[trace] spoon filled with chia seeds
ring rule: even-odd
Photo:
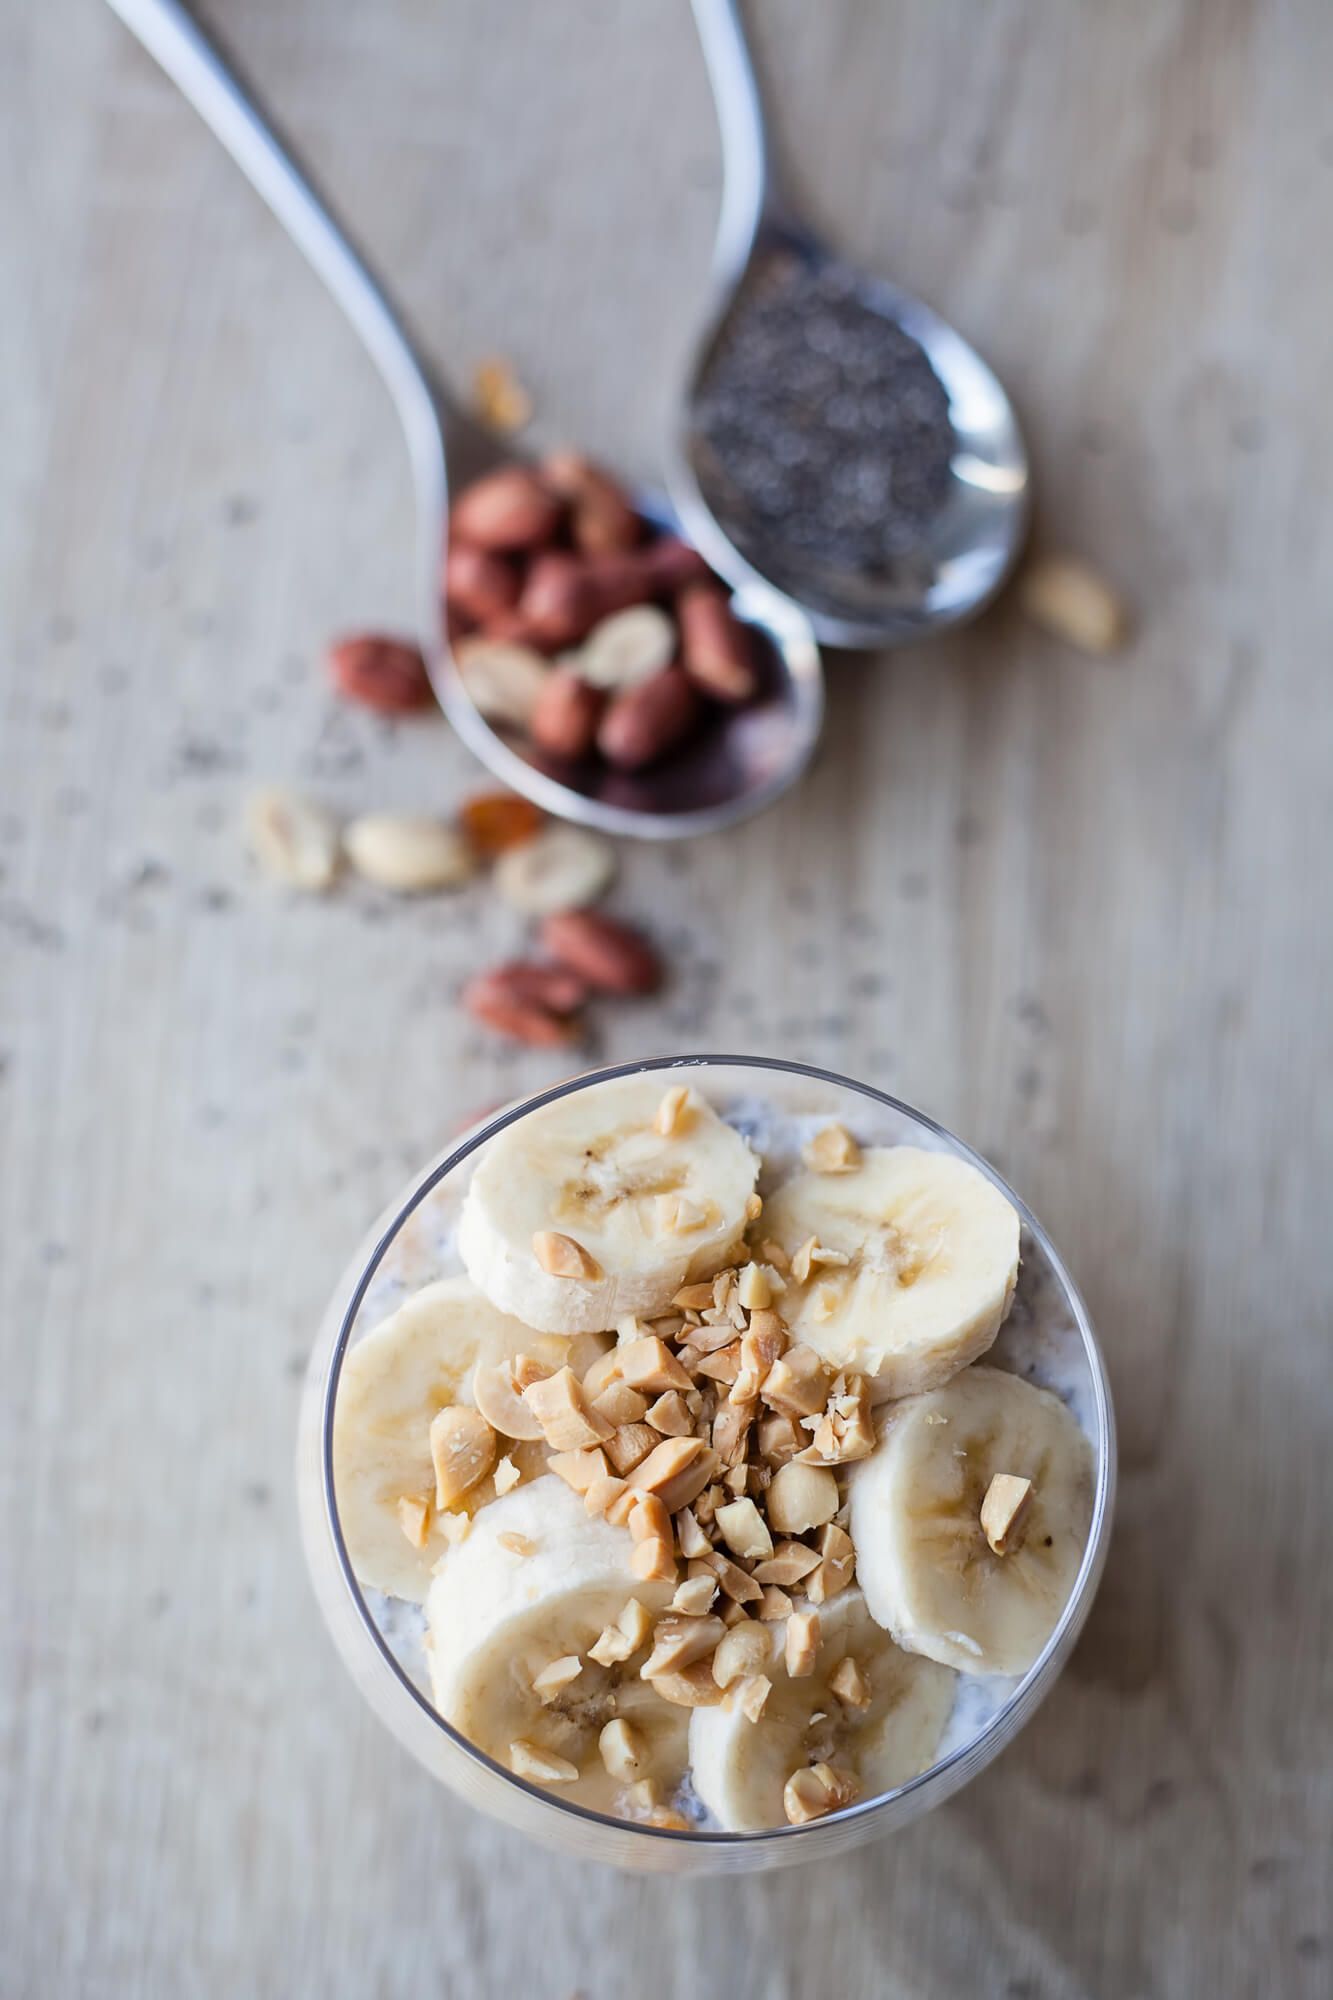
[[[760,93],[737,0],[692,0],[719,121],[723,156],[723,193],[715,251],[713,296],[668,457],[668,485],[686,532],[712,566],[738,589],[762,579],[801,606],[826,644],[869,649],[914,641],[975,614],[999,589],[1022,546],[1030,503],[1027,456],[1011,404],[996,378],[962,336],[919,300],[842,259],[790,207],[773,169]]]

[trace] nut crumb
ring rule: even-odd
[[[425,1496],[401,1496],[397,1503],[397,1516],[404,1535],[412,1546],[419,1550],[425,1547],[429,1535],[431,1510],[429,1498]]]
[[[512,1531],[503,1531],[497,1537],[498,1544],[520,1557],[525,1558],[533,1554],[538,1546],[536,1542],[523,1534]]]
[[[519,1483],[522,1475],[511,1457],[506,1456],[499,1461],[493,1473],[493,1480],[497,1496],[502,1496]]]

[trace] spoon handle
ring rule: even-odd
[[[723,187],[714,252],[714,277],[720,282],[737,280],[745,266],[762,222],[777,219],[784,207],[779,195],[760,88],[738,0],[692,0],[694,17],[718,117],[722,149]]]
[[[236,162],[330,291],[378,367],[396,407],[410,453],[421,534],[428,539],[436,562],[441,544],[447,492],[441,404],[386,293],[232,69],[179,0],[108,0],[109,5],[161,66]]]

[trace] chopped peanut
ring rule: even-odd
[[[784,1812],[792,1825],[806,1823],[853,1802],[858,1792],[856,1780],[848,1773],[823,1763],[796,1771],[787,1781],[783,1795]]]
[[[777,1413],[761,1417],[758,1424],[757,1441],[761,1456],[772,1465],[776,1466],[786,1462],[801,1452],[805,1444],[805,1434],[794,1417]]]
[[[715,1519],[723,1538],[734,1554],[743,1558],[767,1560],[773,1553],[772,1537],[761,1514],[751,1498],[740,1498],[718,1509]]]
[[[671,1390],[688,1390],[691,1385],[689,1375],[658,1335],[647,1335],[629,1342],[616,1350],[622,1378],[630,1387],[658,1394]]]
[[[532,1238],[533,1253],[538,1263],[549,1275],[592,1282],[600,1279],[604,1275],[601,1267],[588,1250],[574,1238],[558,1232],[540,1230]]]
[[[530,1538],[520,1533],[512,1531],[503,1531],[497,1537],[498,1544],[521,1558],[526,1558],[536,1551],[538,1544]]]
[[[570,1654],[556,1659],[534,1677],[532,1684],[533,1690],[544,1704],[551,1702],[582,1673],[582,1664],[577,1654]]]
[[[660,1102],[654,1120],[654,1128],[661,1137],[673,1137],[686,1128],[691,1121],[689,1116],[691,1092],[688,1086],[678,1084],[667,1091]]]
[[[772,1688],[772,1682],[765,1674],[748,1676],[729,1692],[728,1700],[738,1706],[750,1722],[755,1723],[759,1721]]]
[[[655,1537],[669,1541],[672,1533],[671,1519],[663,1503],[656,1495],[636,1493],[634,1504],[629,1516],[628,1524],[632,1538],[636,1542]]]
[[[584,1496],[585,1509],[591,1515],[607,1515],[612,1506],[629,1491],[626,1480],[616,1476],[595,1479],[586,1490]]]
[[[655,1677],[650,1684],[661,1697],[674,1704],[688,1708],[719,1705],[722,1700],[722,1691],[713,1680],[710,1661],[703,1659],[684,1669],[672,1670]]]
[[[618,1475],[626,1477],[659,1443],[659,1433],[646,1423],[632,1422],[620,1425],[607,1441],[605,1447],[606,1456]]]
[[[710,1615],[698,1616],[669,1614],[657,1622],[653,1632],[652,1649],[640,1673],[642,1678],[652,1679],[664,1673],[687,1667],[713,1653],[725,1635],[721,1619]]]
[[[695,1514],[689,1507],[684,1507],[676,1517],[676,1532],[682,1555],[688,1558],[697,1558],[711,1553],[712,1545],[700,1526]]]
[[[606,1724],[599,1734],[598,1743],[603,1763],[610,1776],[623,1782],[634,1781],[643,1767],[643,1754],[639,1736],[624,1719],[616,1718]]]
[[[495,1432],[475,1410],[451,1406],[440,1410],[432,1420],[429,1431],[429,1440],[436,1481],[435,1507],[441,1512],[451,1509],[489,1473],[495,1462],[498,1446]]]
[[[725,1632],[713,1655],[712,1666],[713,1676],[719,1687],[726,1689],[738,1680],[759,1673],[769,1664],[773,1649],[773,1635],[748,1617]]]
[[[582,1378],[582,1386],[585,1399],[594,1403],[620,1380],[618,1351],[614,1347],[598,1357],[585,1372]],[[620,1421],[606,1412],[610,1421]]]
[[[737,1293],[740,1304],[748,1311],[763,1310],[769,1308],[772,1302],[772,1288],[768,1275],[760,1265],[751,1262],[742,1269],[739,1275]]]
[[[493,1478],[496,1495],[503,1496],[521,1481],[521,1472],[511,1457],[506,1456],[500,1459],[494,1470]]]
[[[787,1593],[776,1586],[770,1585],[763,1589],[757,1613],[758,1617],[765,1622],[774,1622],[786,1618],[793,1609],[793,1601]]]
[[[702,1311],[713,1304],[713,1287],[711,1282],[687,1285],[675,1294],[672,1301],[673,1306],[682,1311]]]
[[[431,1508],[428,1496],[401,1496],[397,1503],[397,1514],[400,1526],[409,1543],[419,1550],[425,1547],[429,1533]]]
[[[788,1349],[769,1369],[761,1393],[766,1404],[784,1414],[799,1417],[822,1412],[825,1405],[828,1377],[818,1355],[808,1346],[799,1344]]]
[[[519,1739],[509,1745],[511,1769],[518,1776],[542,1783],[564,1783],[576,1781],[580,1772],[575,1764],[526,1740]]]
[[[671,1544],[659,1537],[654,1536],[636,1543],[631,1553],[630,1566],[634,1575],[645,1581],[675,1581],[677,1574],[676,1564]]]
[[[611,1499],[605,1510],[606,1519],[614,1526],[627,1527],[635,1510],[642,1499],[626,1482],[621,1481],[621,1491]]]
[[[701,1617],[710,1611],[719,1587],[712,1576],[693,1576],[678,1585],[671,1602],[671,1610],[686,1616]]]
[[[693,1418],[683,1395],[678,1390],[670,1390],[659,1396],[645,1411],[646,1421],[662,1435],[681,1436],[690,1434],[693,1428]]]
[[[787,1621],[785,1640],[785,1662],[789,1677],[794,1679],[808,1677],[813,1671],[820,1640],[820,1620],[817,1611],[793,1611]]]
[[[570,1367],[566,1366],[553,1375],[533,1384],[524,1391],[524,1400],[541,1426],[549,1445],[557,1452],[577,1451],[604,1443],[613,1435],[614,1426],[589,1406],[579,1382]]]
[[[828,1680],[829,1687],[839,1700],[852,1707],[859,1709],[866,1707],[872,1698],[872,1691],[856,1661],[849,1655],[841,1661]]]
[[[715,1575],[724,1594],[738,1604],[757,1603],[762,1595],[761,1587],[745,1570],[718,1551],[711,1551],[708,1557],[700,1559]]]
[[[991,1549],[998,1555],[1008,1554],[1020,1546],[1027,1526],[1034,1488],[1030,1479],[1007,1473],[998,1473],[992,1478],[982,1503],[980,1514],[981,1525]]]
[[[821,1129],[802,1149],[804,1163],[814,1171],[832,1174],[849,1173],[861,1165],[861,1150],[853,1136],[842,1125],[834,1123]]]
[[[770,1526],[781,1534],[799,1534],[830,1521],[838,1509],[839,1497],[836,1478],[831,1471],[792,1461],[778,1468],[767,1494],[767,1513]]]
[[[648,1409],[647,1398],[638,1391],[621,1380],[615,1380],[592,1399],[592,1409],[616,1427],[643,1422]]]
[[[639,1490],[657,1493],[670,1514],[690,1502],[706,1487],[716,1468],[716,1456],[699,1438],[664,1438],[630,1474],[630,1483]]]
[[[761,1584],[772,1584],[784,1588],[798,1583],[818,1567],[820,1559],[816,1552],[800,1541],[786,1539],[775,1546],[770,1558],[757,1565],[754,1574]]]
[[[600,1447],[594,1446],[588,1449],[553,1453],[547,1458],[547,1468],[565,1481],[575,1492],[586,1493],[594,1483],[610,1476],[610,1467],[605,1454]]]

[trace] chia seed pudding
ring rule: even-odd
[[[613,1817],[682,1830],[756,1831],[823,1816],[907,1782],[977,1742],[1015,1695],[1058,1623],[1083,1555],[1092,1511],[1097,1395],[1073,1304],[1058,1270],[1002,1192],[930,1127],[873,1099],[836,1119],[815,1080],[771,1100],[728,1093],[708,1071],[683,1067],[596,1083],[525,1115],[429,1191],[391,1242],[358,1312],[334,1410],[334,1476],[340,1523],[368,1612],[400,1667],[459,1731],[528,1783]]]

